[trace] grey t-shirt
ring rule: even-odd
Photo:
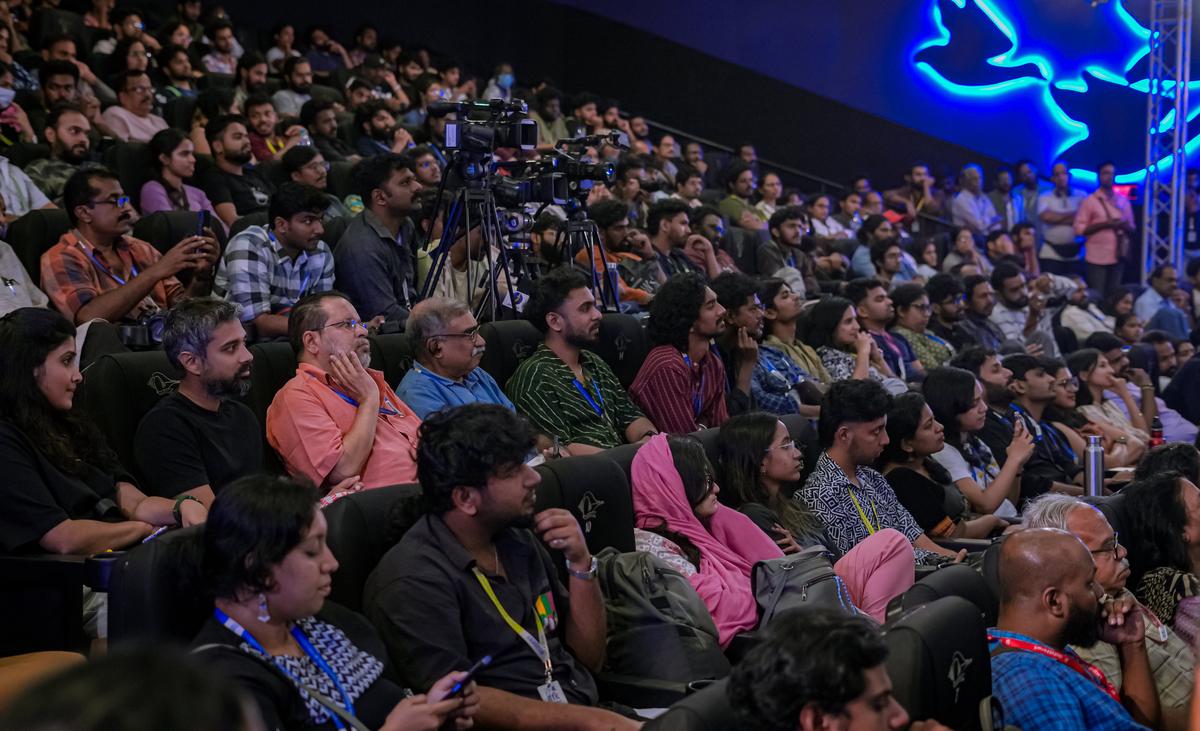
[[[0,316],[22,307],[47,307],[49,302],[47,295],[35,286],[30,276],[9,244],[0,240]]]

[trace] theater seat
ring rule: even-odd
[[[414,358],[411,341],[407,335],[400,333],[376,335],[370,338],[371,346],[372,363],[371,367],[383,372],[387,383],[395,389],[407,371],[411,368]]]
[[[250,226],[266,226],[268,222],[268,215],[266,211],[262,211],[238,217],[230,227],[229,238],[233,237]]]
[[[600,454],[552,460],[537,468],[543,479],[537,490],[537,510],[555,507],[568,509],[579,522],[591,553],[597,553],[603,548],[611,546],[622,552],[634,550],[632,498],[628,480],[615,462]]]
[[[601,454],[611,460],[620,467],[627,480],[631,479],[631,474],[632,462],[641,444],[625,444],[614,448],[603,451]]]
[[[148,144],[140,142],[118,142],[103,153],[102,159],[105,166],[117,174],[124,192],[140,212],[140,194],[143,184],[151,178],[151,169],[155,162]]]
[[[181,96],[169,99],[164,108],[163,117],[171,127],[181,130],[191,130],[192,122],[197,104],[197,96]]]
[[[50,149],[48,145],[37,143],[18,142],[0,151],[14,166],[24,169],[32,162],[39,159],[47,159],[50,155]]]
[[[1119,534],[1131,535],[1127,530],[1128,520],[1125,505],[1126,497],[1125,493],[1119,493],[1109,496],[1081,497],[1083,501],[1097,508],[1105,517],[1115,532]]]
[[[351,193],[351,173],[355,163],[348,161],[339,161],[331,163],[327,181],[327,192],[335,196],[340,200],[344,198]]]
[[[420,485],[400,485],[363,491],[337,500],[323,511],[328,525],[327,544],[340,565],[334,576],[329,599],[355,611],[362,611],[363,591],[367,578],[382,557],[399,539],[411,524],[407,519],[393,530],[390,526],[394,515],[403,515],[414,520],[422,513]]]
[[[322,238],[331,251],[336,247],[347,227],[350,220],[349,218],[339,216],[323,221],[324,231]]]
[[[294,376],[296,371],[296,358],[288,342],[278,341],[252,344],[250,351],[254,358],[252,366],[252,386],[250,392],[244,400],[258,418],[262,434],[264,469],[276,473],[283,473],[282,465],[265,438],[266,412],[276,394],[288,380]]]
[[[52,209],[36,209],[25,214],[11,223],[8,228],[6,242],[10,244],[22,264],[35,282],[40,283],[40,259],[43,253],[56,244],[63,234],[72,227],[65,211],[59,207]]]
[[[725,731],[738,727],[738,719],[728,700],[728,679],[719,679],[672,705],[668,711],[661,716],[649,722],[643,727],[645,731]]]
[[[601,319],[599,342],[587,348],[600,356],[612,370],[624,388],[629,389],[650,348],[643,325],[633,315],[608,313]]]
[[[483,324],[479,331],[486,343],[486,350],[479,365],[495,379],[502,389],[523,360],[533,353],[543,340],[542,335],[530,322],[523,320],[503,320]]]
[[[975,606],[982,616],[985,626],[994,626],[998,612],[998,596],[994,593],[980,573],[970,566],[963,564],[956,564],[943,567],[924,576],[904,593],[889,604],[887,614],[889,619],[896,618],[920,605],[927,604],[946,596],[957,596],[968,600]]]
[[[992,729],[991,672],[985,625],[977,607],[965,598],[949,596],[912,609],[885,628],[885,640],[890,652],[886,664],[893,686],[893,695],[914,720],[933,719],[958,731],[984,731]]]
[[[157,538],[121,554],[113,568],[109,588],[109,642],[115,644],[133,641],[157,641],[190,643],[212,611],[212,602],[206,599],[200,578],[203,525],[190,528],[168,531]]]
[[[155,494],[152,484],[146,482],[154,477],[138,474],[133,445],[136,429],[142,418],[160,399],[176,390],[181,373],[169,362],[165,353],[160,350],[120,353],[102,356],[87,369],[79,394],[82,407],[105,435],[110,446],[116,453],[123,466],[135,474],[148,494]]]

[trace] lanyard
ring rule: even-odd
[[[298,300],[303,298],[307,292],[312,275],[312,271],[307,268],[308,257],[305,254],[305,273],[296,299]],[[272,230],[267,230],[268,237],[271,242],[277,245],[279,244]],[[292,309],[289,306],[287,310]]]
[[[1019,405],[1013,402],[1010,406],[1016,415],[1022,417],[1029,417],[1022,420],[1028,425],[1033,425],[1030,429],[1034,437],[1034,443],[1041,443],[1044,436],[1042,426],[1039,422],[1023,411]]]
[[[383,404],[378,410],[380,415],[388,416],[401,415],[398,409],[394,407],[389,398],[384,397]],[[354,399],[332,386],[328,387],[345,402],[357,408],[359,403]]]
[[[460,405],[477,402],[478,398],[472,401],[467,401],[456,391],[445,384],[441,377],[414,363],[412,368],[427,378],[434,384],[438,391],[444,393],[447,399],[453,398]],[[463,385],[470,393],[470,389],[463,384],[452,384],[455,385]]]
[[[537,639],[512,618],[500,603],[487,579],[478,568],[472,568],[473,572],[489,598],[506,624],[525,642],[544,665],[547,683],[553,682],[553,666],[543,624],[536,612],[534,618],[538,633]]]
[[[702,395],[704,390],[705,380],[703,371],[701,368],[699,388],[693,388],[692,395],[694,416],[698,418],[702,410]],[[683,360],[689,369],[689,376],[694,372],[693,364],[688,354],[684,353],[682,355]]]
[[[854,494],[853,489],[847,484],[847,492],[856,509],[859,514],[861,520],[867,530],[869,535],[875,534],[879,528],[875,527],[880,525],[876,506],[873,500],[868,501],[875,519],[875,524],[872,525]]]
[[[122,286],[126,285],[127,280],[118,276],[95,255],[94,247],[90,247],[84,243],[82,236],[77,236],[77,244],[81,249],[98,269],[120,285]],[[130,279],[137,277],[139,275],[139,271],[135,263],[131,262],[130,266],[131,270]]]
[[[342,697],[345,709],[351,716],[355,715],[353,701],[334,671],[317,649],[313,646],[300,628],[294,625],[289,630],[301,648],[310,659],[332,682]],[[214,615],[217,621],[236,635],[253,649],[271,660],[280,670],[297,684],[303,686],[303,681],[296,677],[281,663],[274,657],[247,631],[235,620],[218,608],[214,608]],[[345,729],[345,724],[334,714],[329,715],[338,729]]]
[[[577,378],[572,380],[575,387],[589,404],[593,411],[599,416],[603,416],[603,413],[605,405],[603,395],[599,385],[593,377],[592,382],[595,386],[595,399],[588,389]]]
[[[987,638],[992,642],[996,642],[1005,647],[1015,650],[1032,652],[1054,660],[1063,664],[1090,679],[1119,704],[1120,700],[1119,692],[1107,678],[1101,670],[1083,660],[1059,651],[1044,645],[1013,638],[995,636],[989,633]]]
[[[1043,425],[1046,434],[1050,435],[1050,440],[1054,446],[1058,448],[1068,456],[1071,462],[1076,462],[1076,455],[1065,435],[1061,434],[1053,424],[1048,423]]]
[[[284,149],[285,145],[283,142],[274,138],[265,138],[265,143],[268,149],[273,155]]]

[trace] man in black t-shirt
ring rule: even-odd
[[[236,478],[261,470],[262,457],[261,427],[252,411],[237,399],[249,391],[252,357],[246,347],[246,336],[235,305],[220,300],[190,299],[175,306],[166,317],[162,342],[168,357],[184,374],[177,391],[161,400],[142,420],[135,437],[135,455],[147,494],[173,498],[186,493],[209,505],[220,489]]]
[[[253,213],[266,212],[274,186],[257,173],[249,164],[252,160],[251,143],[245,118],[235,115],[224,115],[210,121],[206,127],[206,136],[213,154],[214,164],[201,177],[201,186],[211,202],[217,215],[228,228],[237,218]]]

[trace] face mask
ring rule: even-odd
[[[503,89],[510,89],[515,81],[514,75],[510,73],[500,74],[497,78],[497,85]]]
[[[16,94],[15,90],[7,88],[0,87],[0,109],[7,109],[12,103]]]

